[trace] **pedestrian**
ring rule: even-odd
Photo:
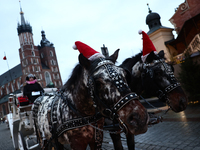
[[[42,95],[43,92],[44,94],[44,91],[40,84],[37,82],[36,78],[33,74],[29,74],[26,78],[26,85],[24,87],[23,91],[23,95],[28,97],[29,100],[32,104],[35,100],[35,99]]]

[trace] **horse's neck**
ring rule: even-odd
[[[132,91],[137,93],[139,96],[143,91],[143,85],[141,76],[141,72],[139,70],[138,65],[140,61],[139,61],[132,63],[131,68],[131,70],[129,70],[131,73],[131,82],[130,87]],[[136,72],[138,72],[138,74],[132,74],[132,69],[136,69]]]
[[[87,85],[88,76],[87,73],[83,73],[82,77],[79,81],[79,82],[73,85],[70,85],[74,88],[73,89],[69,91],[65,91],[68,92],[68,95],[72,101],[72,102],[76,108],[81,114],[88,115],[93,115],[95,112],[94,105],[93,107],[93,102],[90,96]]]
[[[130,85],[131,91],[137,93],[138,95],[142,95],[141,94],[143,91],[143,85],[142,81],[140,77],[132,77],[131,80],[131,84]]]

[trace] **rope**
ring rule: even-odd
[[[152,107],[160,111],[164,112],[161,116],[161,117],[165,115],[171,108],[169,106],[167,110],[160,109],[154,106],[145,99],[140,95],[141,98],[148,104]]]

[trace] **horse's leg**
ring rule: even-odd
[[[121,138],[120,134],[110,134],[110,136],[113,142],[114,148],[116,150],[123,150],[122,141],[121,143]]]
[[[129,133],[126,135],[127,140],[128,150],[135,150],[135,142],[134,135]]]

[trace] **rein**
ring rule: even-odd
[[[163,110],[158,108],[154,106],[150,103],[144,98],[140,95],[140,96],[147,104],[153,108],[154,108],[160,111],[164,112],[162,116],[161,114],[161,117],[165,115],[171,108],[170,107],[166,110]]]

